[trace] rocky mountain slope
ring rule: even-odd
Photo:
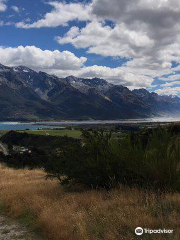
[[[143,118],[156,116],[175,115],[180,115],[180,99],[177,97],[173,98],[168,96],[160,96],[155,93],[151,93],[144,89],[142,89],[131,91],[125,87],[111,84],[104,80],[96,78],[90,79],[77,78],[73,76],[70,76],[66,78],[61,78],[42,72],[36,72],[26,67],[21,66],[12,68],[0,65],[0,120],[46,120],[79,119],[114,119],[137,118]]]

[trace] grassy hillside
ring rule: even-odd
[[[44,179],[45,173],[39,170],[15,170],[0,166],[0,209],[13,216],[23,220],[36,230],[40,230],[43,235],[50,240],[128,240],[141,239],[162,240],[166,239],[173,240],[179,240],[180,232],[180,193],[166,194],[166,193],[159,195],[153,192],[142,191],[135,188],[131,189],[127,187],[122,187],[109,191],[98,191],[94,190],[73,192],[72,189],[68,191],[61,187],[56,180],[51,181]],[[145,234],[141,236],[136,236],[133,230],[137,227],[144,227],[152,229],[166,228],[174,230],[174,234]]]

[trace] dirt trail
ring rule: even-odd
[[[3,216],[0,216],[0,240],[39,240],[38,238],[34,236],[34,234],[28,231],[25,227],[18,223],[13,222],[15,221],[10,220]]]

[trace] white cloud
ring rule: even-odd
[[[66,26],[69,21],[77,20],[80,21],[88,21],[85,27],[81,29],[74,25],[64,36],[55,37],[58,43],[62,44],[70,43],[77,48],[88,48],[87,52],[90,53],[99,54],[103,56],[122,57],[131,58],[133,61],[128,62],[128,66],[149,69],[163,70],[164,69],[171,69],[172,61],[180,62],[180,0],[158,0],[158,4],[156,0],[111,0],[111,4],[108,0],[92,0],[92,2],[87,4],[79,3],[69,3],[52,1],[48,3],[53,7],[53,10],[45,15],[42,19],[33,23],[29,23],[21,22],[16,24],[17,27],[26,28],[34,28],[49,27]],[[106,24],[106,20],[112,21],[112,26]]]
[[[96,65],[88,67],[84,65],[87,59],[83,57],[77,58],[72,52],[66,51],[61,52],[57,50],[53,51],[43,50],[34,46],[28,46],[24,47],[20,46],[16,48],[6,48],[0,47],[0,63],[11,67],[23,65],[33,69],[37,71],[44,71],[51,74],[54,74],[60,77],[65,77],[69,75],[74,75],[78,77],[82,77],[89,78],[96,77],[103,78],[114,84],[121,84],[133,88],[144,87],[150,87],[154,79],[149,75],[145,76],[143,71],[137,72],[137,69],[124,67],[111,68],[103,66],[98,66]]]
[[[112,68],[101,66],[90,66],[92,67],[87,67],[82,69],[79,75],[81,77],[94,77],[94,76],[98,77],[103,78],[114,84],[120,84],[125,86],[130,87],[130,86],[136,88],[136,87],[141,88],[150,87],[154,79],[148,76],[146,76],[140,73],[138,75],[135,71],[134,73],[134,69],[127,69],[126,67],[122,67]]]
[[[85,66],[75,71],[69,70],[71,71],[53,70],[49,70],[48,72],[52,74],[54,74],[60,77],[65,77],[69,75],[74,75],[78,77],[88,78],[99,77],[97,78],[102,78],[113,84],[122,85],[129,87],[132,89],[137,88],[143,88],[150,87],[153,81],[154,81],[153,77],[147,76],[143,75],[145,74],[137,73],[135,69],[126,69],[126,67],[108,68],[110,67],[101,66],[93,65],[95,66],[91,66],[87,67]]]
[[[52,11],[46,13],[43,18],[33,23],[27,22],[20,22],[15,25],[20,28],[35,28],[50,27],[67,26],[69,22],[76,21],[84,21],[83,27],[77,27],[76,22],[67,32],[64,36],[58,36],[54,39],[60,44],[71,44],[78,49],[82,48],[87,50],[87,53],[121,58],[127,58],[129,61],[122,66],[117,68],[109,68],[102,66],[81,67],[75,72],[69,70],[65,74],[64,69],[52,70],[53,74],[55,72],[59,75],[67,75],[71,73],[75,75],[89,77],[99,76],[118,84],[137,87],[150,87],[155,78],[159,78],[167,82],[177,81],[180,76],[175,73],[180,70],[180,65],[172,69],[172,62],[180,63],[180,0],[122,0],[92,0],[91,3],[69,3],[52,1],[48,3],[52,6]],[[162,92],[170,91],[167,85],[166,88],[158,90]],[[51,71],[49,67],[47,71]]]
[[[2,12],[6,11],[7,7],[6,2],[8,1],[6,0],[0,0],[0,12]]]
[[[167,81],[174,81],[179,80],[180,82],[180,74],[173,74],[175,75],[171,75],[167,77],[161,77],[160,80]]]
[[[130,58],[135,57],[141,52],[141,56],[145,52],[147,48],[152,48],[154,45],[154,41],[150,39],[141,31],[135,31],[127,29],[123,22],[122,23],[111,28],[111,27],[97,21],[94,21],[87,24],[85,28],[79,29],[76,27],[72,27],[67,33],[64,37],[57,37],[56,39],[58,43],[63,44],[69,43],[73,44],[77,48],[89,48],[87,52],[98,54],[105,56],[120,57],[125,57]]]
[[[174,87],[178,85],[180,86],[180,81],[172,81],[174,82],[169,82],[162,84],[161,83],[161,87]]]
[[[53,8],[53,10],[45,15],[44,18],[38,21],[31,24],[28,24],[24,22],[20,22],[16,24],[17,27],[22,28],[36,28],[49,27],[66,26],[69,21],[77,20],[81,21],[85,21],[90,19],[90,13],[89,15],[90,7],[91,6],[78,3],[73,3],[67,4],[64,2],[49,2],[48,4],[52,6]]]
[[[21,12],[20,11],[20,8],[19,8],[16,6],[12,6],[11,9],[15,11],[17,13]]]
[[[142,29],[136,30],[131,30],[123,23],[117,24],[113,27],[108,26],[96,21],[94,21],[87,24],[85,28],[79,29],[77,27],[73,27],[68,31],[64,37],[56,37],[56,41],[61,44],[65,44],[70,43],[77,48],[88,48],[88,53],[99,54],[103,56],[119,57],[123,58],[125,57],[133,60],[128,62],[129,66],[151,69],[171,69],[172,61],[180,62],[180,46],[179,42],[173,44],[173,38],[170,44],[165,44],[161,46],[158,40],[147,35]],[[179,32],[176,40],[179,41],[180,37]],[[175,34],[173,32],[168,34]]]
[[[174,88],[170,87],[166,87],[168,88],[164,88],[156,90],[155,92],[160,95],[169,95],[167,96],[174,95],[178,95],[180,92],[180,87],[172,87]]]
[[[93,0],[92,10],[94,14],[103,19],[109,19],[115,21],[122,21],[126,22],[135,21],[140,21],[151,23],[162,24],[162,25],[170,23],[171,25],[171,19],[177,17],[180,9],[180,4],[179,0],[159,0],[157,3],[157,0],[133,0],[135,1],[129,0],[112,0],[111,4],[110,5],[108,0]],[[166,19],[170,16],[168,20]]]
[[[65,44],[70,43],[77,49],[82,48],[87,49],[87,52],[106,56],[117,57],[131,59],[124,65],[128,67],[127,71],[132,68],[138,71],[144,71],[145,76],[151,71],[150,75],[156,77],[171,74],[175,71],[180,70],[180,66],[176,68],[172,69],[172,61],[180,63],[180,1],[176,0],[160,0],[158,3],[154,0],[111,0],[111,5],[109,0],[93,0],[91,7],[91,21],[86,24],[86,26],[80,29],[75,26],[73,27],[63,36],[56,37],[56,41],[60,44]],[[113,24],[112,25],[106,24],[106,20],[111,20]]]
[[[41,49],[34,46],[30,46],[22,47],[24,46],[20,46],[16,48],[10,48],[12,47],[6,48],[0,47],[0,63],[1,63],[8,66],[16,66],[23,65],[31,68],[37,70],[43,70],[48,71],[49,69],[54,70],[58,70],[60,69],[65,71],[68,70],[76,70],[80,68],[85,63],[87,59],[83,57],[79,58],[77,57],[72,53],[68,51],[65,51],[61,52],[57,50],[53,51],[45,50],[41,50]]]

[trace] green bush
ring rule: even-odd
[[[58,154],[52,157],[51,161],[46,165],[45,169],[48,173],[48,177],[57,177],[62,184],[79,183],[85,184],[86,186],[95,188],[100,187],[110,188],[118,186],[121,183],[131,185],[137,185],[148,188],[154,188],[164,190],[180,190],[180,143],[164,129],[159,128],[150,132],[145,144],[141,138],[134,140],[131,135],[127,135],[124,139],[118,140],[113,140],[111,133],[107,133],[95,131],[91,133],[87,131],[82,131],[83,141],[84,142],[71,145]]]
[[[180,142],[163,128],[159,128],[152,131],[149,137],[145,146],[143,141],[136,142],[132,141],[130,137],[128,137],[121,142],[115,150],[117,156],[124,161],[128,176],[126,176],[126,180],[128,184],[139,184],[137,185],[148,187],[165,190],[180,190]]]
[[[91,133],[87,131],[83,131],[82,134],[83,138],[83,142],[77,146],[67,147],[67,149],[60,153],[60,155],[52,158],[52,160],[46,165],[45,169],[48,173],[48,177],[55,177],[59,179],[62,184],[73,183],[81,183],[93,188],[102,187],[109,188],[113,187],[117,185],[117,183],[122,182],[122,178],[124,169],[122,163],[117,156],[113,152],[112,144],[111,133],[107,133],[99,132],[95,131]]]

